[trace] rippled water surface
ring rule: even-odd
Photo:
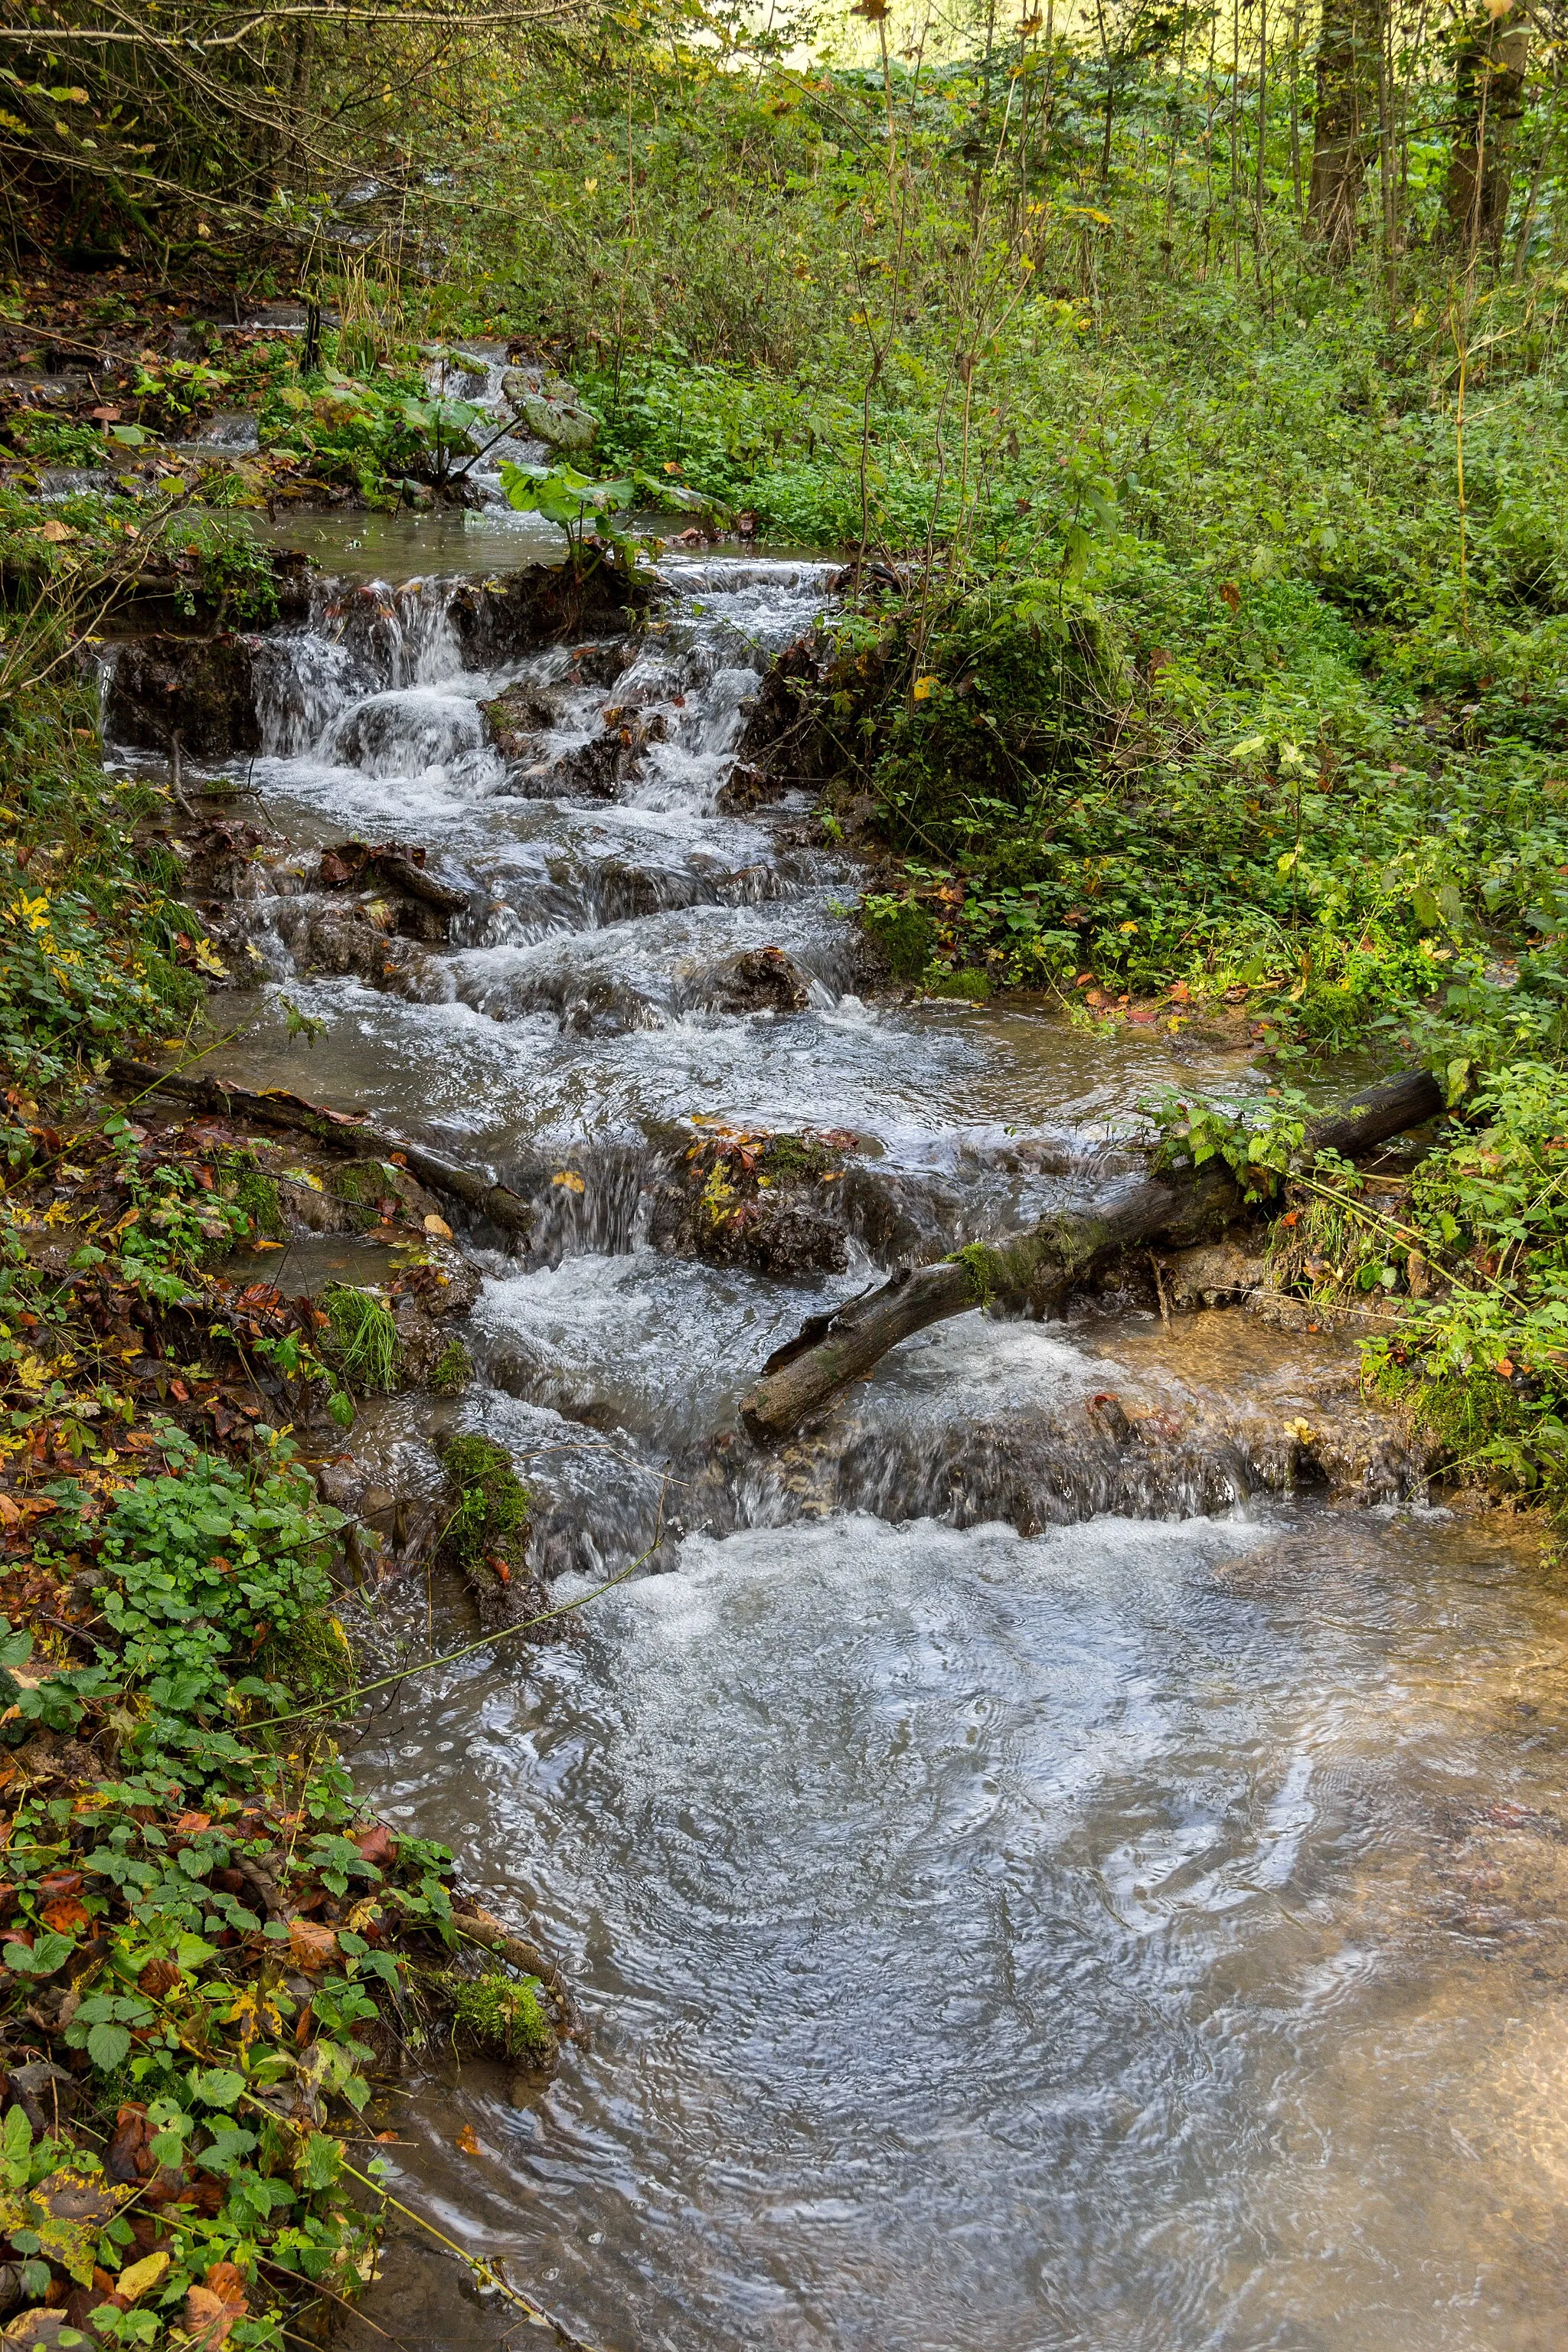
[[[535,1491],[537,1557],[575,1591],[656,1545],[656,1567],[585,1608],[575,1640],[447,1668],[368,1727],[354,1766],[370,1801],[456,1848],[467,1878],[561,1958],[593,2026],[546,2087],[477,2065],[394,2094],[398,2178],[465,2244],[493,2253],[595,2345],[795,2352],[1555,2352],[1564,2331],[1564,1591],[1499,1528],[1423,1510],[1330,1508],[1310,1498],[1305,1450],[1362,1411],[1345,1348],[1215,1317],[1047,1328],[968,1319],[923,1335],[776,1461],[752,1457],[734,1426],[738,1393],[801,1318],[879,1274],[873,1222],[853,1222],[842,1272],[786,1281],[660,1252],[648,1201],[687,1147],[679,1118],[846,1129],[928,1253],[1118,1180],[1102,1145],[1141,1094],[1169,1078],[1255,1082],[1237,1055],[1142,1031],[1103,1040],[1032,1010],[879,1002],[840,907],[858,884],[793,803],[737,818],[719,805],[762,674],[829,597],[829,566],[753,555],[669,563],[670,598],[608,685],[569,647],[466,667],[458,571],[526,558],[532,543],[495,511],[465,520],[333,523],[310,622],[263,648],[265,755],[237,773],[303,849],[243,910],[258,963],[222,1067],[379,1114],[532,1190],[541,1226],[524,1256],[494,1255],[471,1335],[482,1377],[447,1413],[513,1446]],[[351,835],[417,843],[468,909],[390,988],[311,974],[311,845]],[[426,2256],[395,2243],[370,2317],[408,2347],[518,2341]],[[417,1411],[401,1399],[364,1412],[354,1443],[414,1486],[438,1475]],[[723,1011],[729,960],[767,945],[795,960],[803,1010]],[[659,723],[610,794],[583,794],[583,749],[629,709]],[[480,705],[520,680],[549,704],[531,754],[502,757]],[[283,993],[325,1026],[308,1060],[289,1031]],[[299,1246],[299,1281],[346,1263],[338,1243]],[[413,1640],[426,1633],[424,1591],[384,1604]],[[1390,1496],[1403,1474],[1378,1456],[1356,1491]]]
[[[1564,2169],[1563,1595],[1504,1543],[1440,1517],[1308,1516],[1169,1525],[1105,1519],[1039,1537],[859,1518],[687,1544],[676,1570],[598,1602],[583,1645],[454,1680],[361,1762],[395,1812],[451,1840],[494,1899],[535,1916],[591,2001],[595,2044],[526,2112],[479,2072],[414,2125],[413,2174],[470,2240],[498,2247],[590,2333],[616,2345],[949,2347],[1284,2346],[1300,2352],[1542,2351],[1561,2341]],[[454,2151],[458,2115],[475,2122],[481,2157]]]

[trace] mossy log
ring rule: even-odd
[[[866,1377],[889,1349],[929,1325],[994,1301],[1017,1300],[1049,1307],[1122,1254],[1158,1243],[1183,1245],[1201,1240],[1244,1213],[1247,1204],[1228,1167],[1215,1160],[1195,1172],[1146,1177],[1107,1203],[1058,1213],[995,1244],[974,1244],[939,1263],[897,1273],[886,1283],[806,1323],[795,1339],[769,1357],[761,1378],[742,1402],[742,1420],[755,1443],[770,1445],[788,1436],[849,1382]],[[1373,1087],[1310,1124],[1302,1144],[1303,1161],[1328,1149],[1352,1159],[1440,1114],[1445,1101],[1436,1082],[1426,1072],[1409,1072]]]
[[[399,1158],[413,1176],[432,1190],[462,1201],[473,1213],[526,1238],[531,1231],[536,1217],[532,1205],[508,1188],[407,1140],[383,1132],[353,1117],[319,1108],[284,1090],[254,1091],[211,1076],[194,1078],[119,1056],[110,1063],[113,1081],[142,1095],[157,1090],[221,1117],[309,1135],[319,1143],[360,1157]]]

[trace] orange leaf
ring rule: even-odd
[[[336,1935],[331,1929],[297,1916],[289,1921],[289,1953],[296,1965],[306,1971],[316,1972],[326,1966],[336,1957],[338,1948]]]
[[[187,1811],[181,1814],[174,1826],[176,1834],[190,1835],[205,1831],[211,1826],[211,1817],[199,1811]]]
[[[1240,592],[1235,582],[1226,582],[1221,585],[1218,593],[1234,614],[1238,606],[1240,600]]]
[[[89,1916],[83,1905],[75,1896],[66,1896],[45,1906],[40,1915],[45,1924],[53,1931],[63,1934],[72,1934],[89,1926]]]
[[[194,2352],[216,2352],[226,2344],[235,2324],[241,2313],[220,2294],[203,2285],[192,2285],[186,2293],[184,2320]]]
[[[471,2126],[465,2126],[458,2136],[456,2145],[463,2152],[471,2156],[477,2156],[481,2153],[480,2145]]]
[[[247,2309],[246,2284],[243,2274],[234,2263],[222,2259],[209,2266],[205,2274],[207,2288],[230,2306],[237,2315],[244,2315]]]
[[[1516,1368],[1511,1360],[1505,1357],[1497,1360],[1495,1369],[1500,1376],[1505,1379],[1512,1379]]]

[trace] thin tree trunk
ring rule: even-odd
[[[1290,43],[1290,145],[1293,206],[1298,229],[1303,218],[1303,188],[1301,161],[1300,90],[1300,60],[1301,0],[1292,0]]]
[[[1355,252],[1357,219],[1367,163],[1367,129],[1376,100],[1377,49],[1377,0],[1325,0],[1317,55],[1313,149],[1309,201],[1309,220],[1333,264],[1342,266]]]
[[[1553,49],[1552,84],[1537,155],[1516,241],[1512,274],[1515,287],[1522,285],[1528,251],[1530,235],[1551,148],[1556,116],[1556,103],[1560,77],[1561,57],[1559,49]]]
[[[1505,229],[1510,192],[1511,150],[1522,110],[1529,41],[1529,27],[1489,18],[1480,26],[1472,24],[1461,37],[1455,59],[1455,133],[1444,200],[1451,232],[1472,257],[1483,243],[1499,252]]]

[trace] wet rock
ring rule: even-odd
[[[166,751],[176,740],[188,756],[220,758],[259,751],[262,740],[256,708],[252,640],[226,633],[207,639],[160,638],[128,642],[116,650],[105,700],[105,725],[107,737],[118,744]]]
[[[582,567],[538,565],[508,575],[502,583],[467,583],[452,601],[447,613],[467,668],[484,670],[545,645],[626,634],[640,614],[665,593],[659,583],[624,575],[605,562],[586,562]]]
[[[822,693],[828,647],[821,633],[813,629],[781,651],[763,680],[736,748],[737,774],[731,788],[752,796],[742,805],[752,805],[792,787],[820,785],[843,769],[843,754],[826,725]]]
[[[705,973],[693,997],[712,1011],[737,1015],[763,1011],[800,1012],[811,1003],[811,982],[800,966],[784,950],[772,945],[738,952]]]
[[[521,680],[500,696],[479,705],[490,743],[509,761],[536,758],[540,749],[539,739],[560,723],[563,699],[557,690]]]
[[[384,1203],[422,1229],[426,1217],[442,1214],[438,1200],[403,1168],[378,1160],[293,1157],[285,1150],[278,1152],[276,1168],[268,1170],[276,1184],[279,1217],[286,1231],[322,1235],[366,1233],[383,1222]]]
[[[727,815],[743,815],[767,801],[776,798],[784,788],[781,782],[767,776],[760,767],[749,762],[737,762],[717,795],[716,804],[720,814]]]
[[[609,688],[637,662],[639,648],[636,639],[624,636],[578,646],[573,650],[567,684]]]
[[[425,870],[426,850],[395,842],[374,846],[352,839],[321,853],[317,877],[324,889],[338,890],[372,879],[394,894],[395,929],[401,937],[436,946],[447,940],[452,915],[468,908],[468,890],[443,883]],[[366,919],[376,920],[373,908],[365,908]]]
[[[617,730],[612,729],[554,756],[546,754],[512,781],[531,797],[610,801],[617,797],[621,785],[636,775],[637,753]]]
[[[538,388],[522,391],[517,402],[517,414],[535,437],[559,451],[580,452],[590,447],[598,431],[598,420],[581,405],[575,389],[563,379],[547,377]]]
[[[1094,1424],[1113,1444],[1119,1445],[1131,1442],[1133,1434],[1132,1425],[1119,1396],[1112,1392],[1102,1392],[1090,1397],[1086,1410]]]
[[[840,1222],[813,1203],[778,1194],[763,1195],[732,1218],[715,1224],[700,1218],[694,1221],[695,1255],[712,1264],[742,1265],[769,1276],[781,1278],[843,1271],[848,1261],[847,1237]]]
[[[370,912],[328,905],[310,909],[300,944],[289,943],[297,962],[312,973],[357,978],[384,992],[419,998],[429,971],[428,961],[413,942],[394,934]]]
[[[1224,1240],[1173,1253],[1162,1263],[1166,1297],[1172,1307],[1182,1310],[1240,1300],[1268,1284],[1267,1262],[1259,1255],[1251,1255],[1234,1241]]]

